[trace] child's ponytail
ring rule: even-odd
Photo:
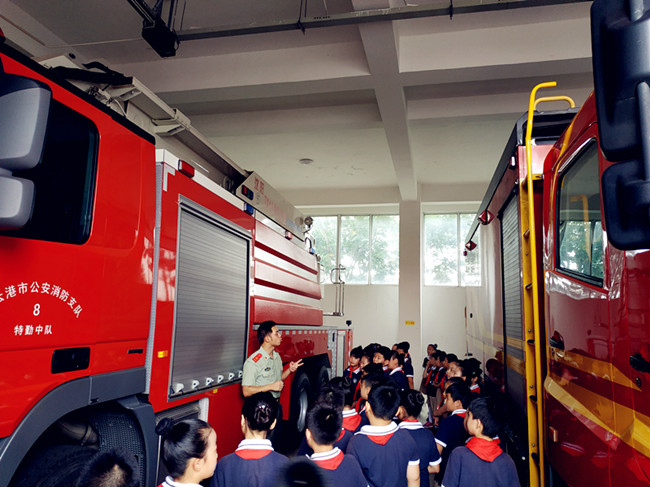
[[[269,431],[277,417],[278,411],[278,403],[270,392],[260,392],[252,395],[246,398],[242,407],[242,414],[246,420],[250,429],[254,431]]]
[[[211,426],[207,423],[198,419],[192,419],[184,420],[174,423],[170,418],[163,418],[156,427],[156,433],[160,435],[163,439],[163,462],[169,473],[174,478],[179,478],[184,474],[189,460],[193,458],[203,458],[206,453]]]
[[[408,416],[417,418],[420,414],[425,401],[423,395],[419,392],[413,389],[406,389],[400,392],[400,404],[405,410]]]

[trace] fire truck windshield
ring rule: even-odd
[[[98,140],[97,128],[90,120],[71,109],[52,99],[47,125],[45,145],[40,163],[31,169],[13,171],[13,176],[34,182],[34,206],[31,218],[22,228],[1,231],[0,236],[8,236],[76,244],[83,244],[88,238],[90,233],[96,169]]]

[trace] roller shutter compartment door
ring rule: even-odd
[[[182,384],[183,394],[240,380],[240,373],[245,357],[249,307],[249,269],[250,239],[244,231],[240,232],[227,222],[221,222],[217,216],[181,207],[176,287],[175,320],[171,383],[172,395]]]

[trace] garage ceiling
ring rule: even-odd
[[[548,93],[572,95],[579,105],[592,89],[589,29],[589,2],[560,2],[475,0],[455,1],[451,19],[448,1],[330,0],[179,0],[172,21],[182,39],[208,31],[218,37],[181,41],[175,56],[162,59],[141,37],[142,19],[127,0],[96,1],[0,0],[0,26],[10,40],[38,59],[72,52],[82,62],[97,60],[122,73],[135,76],[167,102],[190,117],[193,125],[242,168],[257,171],[296,205],[394,204],[402,201],[447,202],[480,201],[516,119],[527,109],[528,92],[540,81],[556,80],[559,88]],[[360,12],[376,12],[426,14],[420,18],[312,27],[315,18],[359,20]],[[241,35],[245,29],[275,30],[281,26],[292,30]],[[306,24],[304,32],[296,27],[300,15]],[[315,161],[308,166],[298,162],[306,158]]]

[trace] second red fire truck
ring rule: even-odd
[[[506,398],[509,422],[503,442],[519,465],[523,485],[618,486],[650,486],[650,250],[650,14],[647,2],[595,1],[592,10],[595,92],[581,108],[550,112],[536,112],[536,104],[552,101],[573,102],[565,97],[536,97],[536,91],[555,84],[541,84],[532,93],[528,114],[516,123],[465,244],[468,250],[481,253],[484,286],[468,294],[468,350],[485,364],[487,384]]]

